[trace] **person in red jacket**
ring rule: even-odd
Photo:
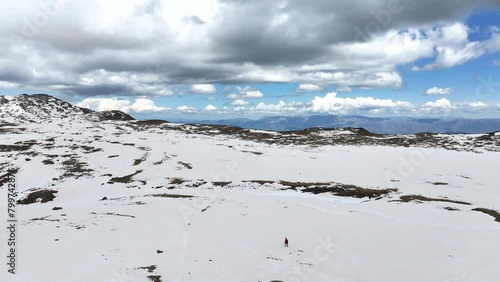
[[[284,244],[285,242],[285,247],[288,247],[288,239],[289,238],[285,237],[285,241]]]

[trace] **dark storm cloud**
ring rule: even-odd
[[[270,7],[267,1],[261,0],[255,1],[221,1],[226,4],[225,9],[226,16],[218,20],[212,28],[211,35],[217,49],[221,51],[215,62],[250,62],[260,65],[285,64],[301,64],[316,60],[328,54],[327,49],[331,45],[347,42],[368,40],[372,36],[385,32],[390,29],[399,29],[430,24],[440,21],[448,21],[461,19],[475,9],[484,8],[500,8],[500,1],[488,0],[469,1],[465,0],[446,0],[442,1],[426,0],[401,0],[371,1],[363,0],[341,1],[322,0],[310,1],[292,0],[284,2],[280,5],[277,1]],[[281,24],[273,25],[273,20],[279,22],[279,15],[287,15]]]
[[[225,70],[223,67],[216,69],[212,67],[199,67],[191,66],[193,67],[186,66],[172,67],[168,65],[164,65],[159,67],[161,72],[168,77],[170,82],[174,83],[178,81],[181,81],[189,83],[210,83],[223,82],[231,76],[232,70],[230,69]]]
[[[115,95],[128,95],[133,94],[129,88],[125,86],[117,85],[100,85],[96,86],[87,86],[69,87],[61,92],[68,94],[75,94],[79,96],[84,96],[88,97],[92,96]]]
[[[0,70],[0,81],[7,81],[15,83],[22,83],[30,79],[29,78],[29,77],[25,75],[21,72],[16,72],[10,71],[3,69],[5,70]]]

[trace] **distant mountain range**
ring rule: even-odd
[[[248,129],[255,129],[281,131],[301,130],[314,127],[331,128],[363,128],[373,133],[386,134],[412,134],[425,132],[440,133],[487,133],[500,131],[500,118],[488,119],[442,118],[421,118],[399,117],[377,118],[354,115],[349,116],[329,115],[313,115],[309,116],[276,116],[264,117],[256,120],[243,118],[237,119],[205,120],[186,120],[171,118],[167,120],[173,122],[224,125],[235,126]],[[0,124],[5,123],[42,122],[48,119],[81,118],[92,120],[132,120],[131,115],[118,111],[104,111],[98,112],[76,106],[46,94],[23,94],[9,98],[0,95]]]
[[[354,115],[349,116],[327,115],[313,115],[311,116],[273,116],[261,118],[256,120],[248,119],[230,119],[189,121],[197,123],[206,124],[228,125],[251,129],[256,129],[280,131],[299,130],[315,127],[334,128],[342,128],[349,127],[364,128],[371,132],[383,134],[411,134],[424,132],[443,133],[484,133],[500,131],[500,118],[492,119],[439,118],[420,118],[400,117],[376,118]]]

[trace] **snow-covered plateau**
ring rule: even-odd
[[[500,137],[497,133],[469,135],[376,135],[361,129],[315,129],[292,132],[269,132],[221,126],[175,124],[158,121],[111,120],[91,111],[64,104],[54,98],[26,95],[21,105],[18,98],[0,99],[0,165],[3,175],[8,168],[15,168],[17,197],[16,274],[8,273],[8,230],[4,227],[0,233],[0,252],[4,258],[0,268],[0,281],[42,282],[253,281],[316,281],[320,282],[381,281],[500,281]],[[0,222],[8,227],[7,187],[4,182],[0,191]],[[284,237],[290,239],[289,247],[284,246]]]

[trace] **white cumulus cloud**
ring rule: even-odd
[[[206,106],[205,109],[207,111],[212,111],[217,110],[217,107],[214,106],[210,104]]]
[[[234,93],[232,93],[226,96],[227,99],[234,100],[242,100],[238,102],[234,101],[230,104],[234,105],[238,105],[239,106],[248,104],[248,102],[244,103],[242,101],[246,99],[251,99],[262,98],[264,95],[261,91],[253,89],[250,86],[240,87],[239,86],[235,88],[238,90],[238,94]]]
[[[155,105],[154,101],[150,99],[146,98],[136,98],[132,104],[129,100],[120,99],[114,97],[110,98],[87,98],[77,104],[77,106],[91,109],[97,111],[104,111],[117,110],[122,111],[127,113],[130,112],[140,113],[149,112],[157,112],[167,110],[167,108],[163,107],[159,107]]]
[[[448,87],[449,88],[445,88],[433,87],[428,89],[423,93],[426,95],[444,95],[451,94],[453,91],[453,89]]]
[[[264,96],[263,93],[257,90],[253,89],[249,86],[244,86],[246,87],[237,87],[238,91],[239,91],[238,98],[242,99],[253,98],[260,98]]]
[[[175,109],[178,111],[185,112],[194,112],[195,110],[195,108],[184,105],[183,106],[179,106]]]
[[[430,101],[424,104],[425,106],[429,108],[440,109],[445,109],[452,108],[451,102],[447,99],[445,98],[441,98],[441,99],[434,101]]]
[[[467,106],[474,109],[483,108],[487,107],[488,105],[482,102],[478,101],[476,102],[471,102],[467,103],[467,105],[465,106]]]
[[[262,112],[266,113],[283,114],[287,114],[293,113],[295,114],[300,113],[304,113],[308,111],[309,111],[309,107],[306,103],[293,101],[288,103],[285,102],[280,100],[278,103],[274,104],[266,104],[262,102],[257,105],[254,109],[254,111]]]
[[[305,92],[320,91],[324,88],[320,86],[315,84],[300,84],[297,89],[297,91],[301,92]]]
[[[449,68],[463,64],[469,61],[480,57],[488,52],[496,52],[500,47],[496,46],[498,34],[495,31],[489,39],[482,41],[469,41],[468,37],[470,30],[464,23],[456,22],[428,32],[429,38],[433,43],[435,47],[436,58],[434,62],[421,67],[415,66],[411,69],[415,71],[426,70],[430,70],[444,68]]]
[[[19,84],[6,81],[0,81],[0,89],[14,89],[19,87]]]
[[[167,109],[168,108],[163,107],[159,107],[155,105],[154,101],[150,99],[144,98],[136,98],[134,102],[130,107],[130,110],[134,112],[140,113],[145,112],[154,112],[163,111]]]
[[[335,90],[338,92],[350,92],[353,90],[350,87],[346,86],[343,86],[339,87]]]
[[[311,109],[313,112],[330,113],[338,113],[349,112],[349,111],[362,109],[367,110],[372,109],[395,108],[406,108],[411,107],[411,103],[408,102],[394,101],[390,99],[378,99],[371,97],[342,98],[337,96],[338,93],[332,92],[327,94],[323,97],[316,96],[312,101]]]
[[[249,102],[241,99],[236,99],[238,100],[233,100],[235,101],[231,102],[231,105],[236,106],[244,106],[249,104]]]
[[[215,85],[211,84],[195,84],[190,86],[190,92],[200,94],[213,94],[217,92]]]
[[[225,97],[232,100],[235,100],[239,98],[240,97],[236,94],[233,93],[228,95]]]
[[[77,106],[97,111],[104,111],[117,110],[125,112],[128,112],[130,103],[131,101],[119,99],[114,97],[112,98],[87,98],[77,104]]]
[[[243,98],[260,98],[264,96],[263,93],[257,90],[247,90],[249,91],[244,91],[241,96]]]

